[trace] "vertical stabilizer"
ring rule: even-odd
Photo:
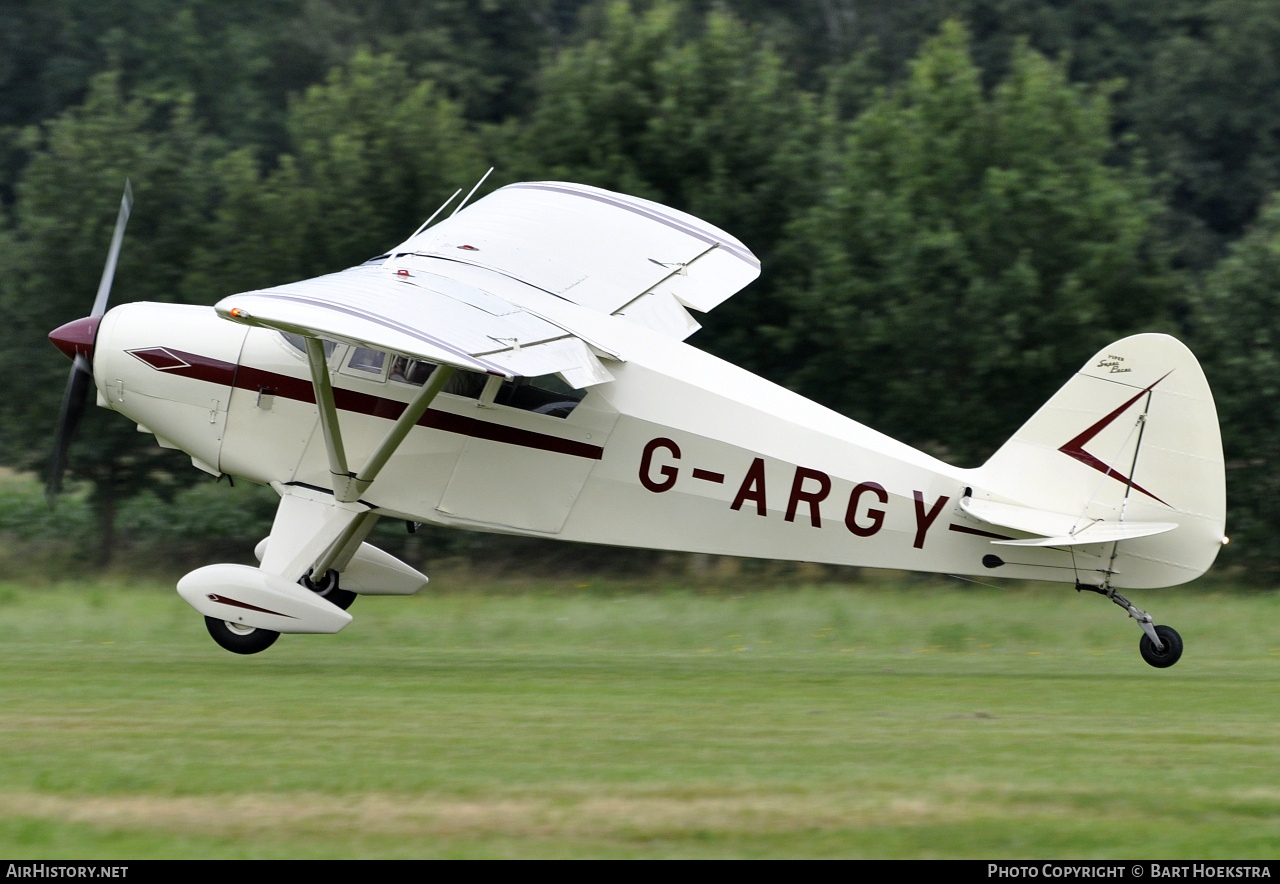
[[[1177,523],[1176,530],[1118,541],[1106,555],[1114,556],[1112,586],[1149,587],[1176,585],[1198,577],[1211,565],[1222,543],[1225,518],[1225,473],[1217,415],[1208,383],[1195,357],[1184,344],[1167,335],[1143,334],[1123,339],[1098,352],[976,473],[979,497],[1071,516],[1080,529],[1098,520],[1114,523]]]

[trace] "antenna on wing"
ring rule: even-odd
[[[435,219],[461,192],[460,187],[425,221],[405,240],[388,253],[388,259],[383,269],[389,271],[394,269],[396,262],[409,242],[425,230]]]
[[[419,227],[406,241],[406,243],[418,235],[429,226],[434,219],[462,192],[460,187]]]
[[[494,167],[490,167],[488,171],[482,177],[457,207],[455,208],[450,217],[457,214],[464,206],[494,170]]]
[[[409,237],[388,253],[388,258],[383,270],[394,270],[397,260],[408,243],[425,230],[461,192],[460,187]],[[457,214],[465,205],[494,170],[493,166],[488,170],[451,214],[450,217]]]

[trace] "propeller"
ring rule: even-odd
[[[50,333],[50,339],[73,363],[64,393],[46,479],[46,499],[52,509],[61,490],[69,446],[83,414],[88,393],[93,387],[92,361],[93,349],[99,323],[106,310],[123,238],[133,203],[131,183],[127,179],[105,266],[89,316],[66,324]]]

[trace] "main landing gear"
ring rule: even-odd
[[[206,628],[215,642],[223,648],[234,653],[245,655],[256,654],[269,648],[281,635],[276,631],[248,626],[242,623],[205,616]],[[299,580],[300,584],[343,610],[349,609],[358,594],[340,588],[338,571],[330,569],[319,583],[312,583],[309,573]]]
[[[1147,613],[1138,609],[1126,598],[1111,588],[1090,586],[1077,583],[1076,587],[1077,591],[1090,591],[1103,595],[1128,612],[1129,616],[1137,621],[1144,633],[1140,641],[1139,649],[1143,660],[1153,667],[1164,668],[1172,666],[1180,659],[1183,649],[1183,642],[1178,632],[1171,627],[1163,625],[1155,625],[1151,616]]]
[[[321,597],[343,610],[348,610],[358,594],[339,588],[339,575],[336,570],[330,569],[319,582],[312,582],[310,570],[298,583],[311,590]]]
[[[245,655],[258,653],[270,647],[280,636],[280,632],[248,626],[231,621],[220,620],[205,615],[206,628],[215,642],[223,648],[234,653]]]

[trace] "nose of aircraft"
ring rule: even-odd
[[[81,318],[65,324],[51,332],[48,336],[52,343],[70,359],[75,360],[77,356],[82,356],[91,361],[98,328],[101,321],[101,316]]]

